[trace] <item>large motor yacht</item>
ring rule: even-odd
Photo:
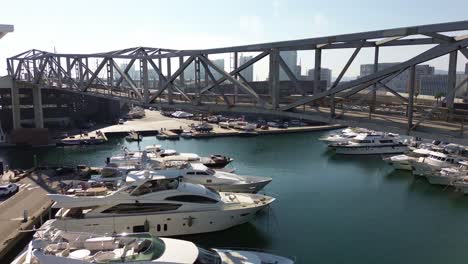
[[[107,263],[162,263],[185,264],[250,264],[254,263],[263,264],[294,264],[292,259],[259,251],[236,249],[204,249],[191,242],[177,239],[165,238],[160,238],[147,233],[125,233],[105,235],[99,235],[90,233],[65,231],[51,228],[48,221],[44,226],[45,230],[40,230],[36,232],[26,251],[16,258],[13,264],[50,264]]]
[[[55,202],[52,208],[60,208],[53,222],[53,226],[60,229],[74,231],[90,231],[103,233],[122,232],[136,232],[147,231],[155,235],[168,236],[183,235],[210,232],[222,230],[247,222],[254,218],[255,213],[266,207],[273,202],[274,198],[262,195],[252,194],[240,194],[214,191],[203,186],[189,183],[181,182],[176,177],[160,176],[151,176],[145,179],[136,181],[115,191],[110,191],[104,195],[94,197],[56,194],[49,194],[49,198]]]
[[[198,163],[184,163],[179,166],[165,169],[150,171],[132,171],[127,174],[126,181],[133,181],[146,178],[147,174],[156,175],[160,175],[172,177],[180,177],[181,181],[196,184],[201,184],[217,191],[227,192],[256,193],[265,187],[269,183],[273,180],[269,177],[253,176],[245,176],[227,172],[214,170]]]
[[[455,167],[459,166],[459,162],[464,160],[464,158],[460,156],[456,155],[447,154],[445,153],[432,151],[427,157],[422,157],[417,160],[412,160],[411,163],[413,175],[418,176],[429,176],[435,174],[443,168],[448,168]]]
[[[369,134],[363,133],[354,138],[347,142],[338,143],[330,144],[329,146],[334,149],[337,154],[349,154],[353,155],[374,154],[389,154],[404,153],[408,151],[408,146],[402,143],[398,139],[398,137],[392,134],[376,133]]]

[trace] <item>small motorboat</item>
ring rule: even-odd
[[[133,130],[131,130],[127,136],[124,138],[128,141],[141,141],[142,139],[142,138],[139,133]]]

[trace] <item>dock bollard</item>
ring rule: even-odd
[[[26,208],[23,212],[23,222],[27,222],[28,220],[28,211]]]

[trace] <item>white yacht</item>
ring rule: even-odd
[[[425,149],[416,149],[412,151],[411,151],[406,154],[401,154],[393,156],[383,158],[383,160],[396,169],[401,170],[406,170],[411,171],[412,169],[411,161],[415,161],[419,159],[421,157],[426,157],[430,154],[431,150]]]
[[[136,181],[119,189],[100,196],[80,196],[56,194],[48,194],[49,198],[55,202],[52,208],[60,208],[52,224],[55,228],[72,231],[90,231],[103,233],[122,232],[139,232],[146,231],[159,236],[169,236],[193,234],[218,231],[248,222],[255,217],[255,213],[271,204],[275,199],[267,196],[254,194],[241,194],[222,192],[218,193],[201,185],[179,182],[178,178],[163,176],[152,176],[145,179]]]
[[[127,233],[104,235],[100,235],[89,233],[64,231],[50,228],[49,221],[44,224],[45,231],[41,230],[37,231],[27,250],[15,259],[14,264],[67,264],[90,263],[161,263],[186,264],[294,264],[292,259],[259,251],[248,250],[214,249],[204,249],[191,242],[177,239],[165,238],[160,238],[147,233]]]
[[[443,168],[455,167],[459,166],[459,162],[464,160],[464,158],[460,156],[456,155],[452,155],[440,152],[431,151],[427,157],[422,157],[417,160],[412,160],[411,163],[413,175],[418,176],[427,176],[435,174]]]
[[[217,191],[226,192],[256,193],[262,189],[273,180],[269,177],[253,176],[245,176],[227,172],[214,170],[199,163],[184,163],[179,166],[166,168],[165,169],[148,171],[131,171],[127,174],[126,181],[131,182],[138,180],[143,179],[149,175],[159,175],[173,177],[180,177],[180,181],[196,184],[201,184]]]
[[[354,138],[358,135],[362,133],[372,133],[373,131],[362,128],[346,128],[340,131],[341,132],[329,134],[323,137],[319,138],[319,140],[323,141],[327,144],[340,143],[348,142],[350,140]]]
[[[329,146],[334,149],[337,154],[349,154],[353,155],[374,154],[389,154],[404,153],[408,151],[408,146],[400,142],[396,136],[392,134],[375,133],[369,134],[365,133],[361,133],[354,138],[347,142],[337,143],[330,144]]]
[[[233,159],[229,157],[221,155],[212,155],[208,157],[200,157],[199,155],[192,153],[178,153],[177,151],[169,149],[164,149],[159,145],[146,146],[145,151],[129,151],[128,149],[124,149],[123,155],[112,156],[108,159],[108,163],[112,163],[125,166],[136,165],[141,165],[144,158],[147,161],[164,158],[163,161],[168,160],[180,160],[201,163],[208,167],[215,168],[223,168],[233,161]]]

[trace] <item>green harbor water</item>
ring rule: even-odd
[[[232,137],[195,140],[164,141],[158,142],[155,137],[145,137],[140,147],[157,143],[180,152],[194,152],[202,155],[225,154],[234,158],[233,166],[239,174],[270,176],[274,179],[264,192],[277,198],[271,208],[259,214],[254,221],[222,232],[182,237],[208,247],[235,247],[267,249],[283,255],[295,256],[299,263],[466,263],[468,259],[466,252],[468,245],[468,198],[447,188],[431,185],[423,179],[416,179],[408,172],[397,172],[383,162],[379,156],[348,157],[334,155],[318,138],[326,132],[282,135],[269,135],[247,138]],[[106,145],[86,147],[65,147],[27,150],[11,149],[0,150],[0,158],[14,168],[29,168],[33,163],[33,154],[39,163],[53,165],[73,165],[84,164],[94,166],[103,166],[106,157],[120,153],[123,145],[132,150],[138,150],[138,143],[128,143],[121,139],[112,139]]]

